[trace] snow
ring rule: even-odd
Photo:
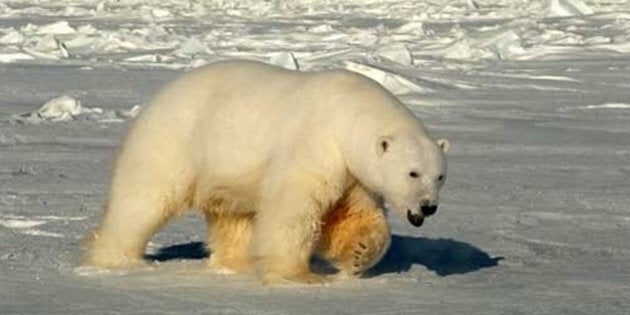
[[[590,105],[585,106],[585,108],[590,109],[630,109],[630,104],[622,103],[604,103],[606,104]]]
[[[137,116],[141,109],[141,105],[134,105],[130,110],[104,110],[98,107],[92,108],[83,107],[80,101],[68,95],[62,95],[47,102],[35,111],[12,116],[9,121],[23,123],[38,124],[44,122],[56,122],[81,119],[83,117],[100,122],[122,122],[127,118],[132,118]]]
[[[34,236],[52,237],[57,238],[62,238],[65,236],[64,235],[60,233],[48,232],[40,230],[34,229],[25,229],[20,232],[23,234]]]
[[[7,228],[20,229],[30,228],[33,227],[41,225],[45,223],[44,221],[22,220],[0,220],[0,225]]]
[[[630,0],[479,0],[435,1],[301,0],[295,1],[83,0],[18,0],[0,2],[0,314],[82,313],[210,313],[267,314],[290,313],[321,314],[351,313],[384,314],[627,314],[630,307],[630,198],[628,194],[630,167],[630,57]],[[449,179],[442,192],[439,212],[417,230],[393,213],[389,216],[394,236],[391,250],[365,279],[338,280],[326,286],[262,287],[253,277],[212,272],[204,268],[204,220],[191,212],[171,224],[152,240],[146,254],[153,263],[135,270],[108,270],[80,267],[81,241],[100,218],[113,159],[130,122],[159,87],[183,72],[214,61],[237,58],[254,59],[301,71],[343,68],[369,76],[391,90],[423,121],[433,136],[450,139]]]
[[[50,237],[64,237],[63,234],[44,231],[43,230],[35,229],[33,228],[46,224],[47,222],[43,220],[32,220],[24,219],[23,217],[8,215],[9,219],[0,219],[0,227],[8,228],[9,229],[13,229],[14,232],[27,235],[39,236]],[[43,217],[40,216],[39,218],[45,218],[58,219],[50,216]]]

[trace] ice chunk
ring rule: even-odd
[[[209,53],[210,51],[205,43],[196,38],[191,38],[181,44],[180,48],[173,53],[177,56],[184,56],[188,57],[197,55],[202,54]]]
[[[620,42],[622,43],[607,44],[603,44],[592,46],[592,47],[596,48],[603,49],[625,54],[630,53],[630,42]]]
[[[358,29],[349,29],[345,39],[346,42],[350,44],[364,46],[371,46],[377,43],[379,37],[371,31],[366,31]]]
[[[151,14],[153,17],[160,18],[164,18],[170,16],[171,14],[168,10],[160,8],[156,8],[151,10]]]
[[[102,109],[98,108],[90,109],[82,107],[80,101],[64,94],[63,96],[55,98],[44,104],[41,108],[34,112],[14,116],[12,120],[19,122],[36,124],[45,121],[64,121],[73,119],[76,115],[91,113],[102,113]]]
[[[38,29],[39,28],[35,25],[31,23],[27,23],[26,25],[22,26],[19,28],[20,30],[23,34],[28,33],[28,34],[33,33],[35,33]]]
[[[502,59],[509,59],[514,55],[522,54],[524,50],[521,43],[521,39],[519,35],[513,30],[507,30],[494,35],[485,40],[481,42],[481,46],[488,48],[494,53],[497,58]]]
[[[33,49],[23,47],[22,50],[27,53],[35,59],[46,60],[59,60],[61,55],[57,52],[39,52]]]
[[[428,50],[422,53],[438,57],[453,59],[469,59],[473,60],[486,59],[515,59],[515,57],[523,55],[525,51],[522,45],[520,36],[513,29],[498,29],[500,30],[478,32],[469,36],[464,35],[446,47]]]
[[[11,30],[11,31],[4,35],[4,36],[0,37],[0,44],[7,45],[13,45],[20,44],[24,41],[24,37],[23,34],[18,31],[14,30]]]
[[[95,43],[96,39],[82,35],[76,37],[64,42],[65,46],[74,51],[77,50],[90,50],[93,44]]]
[[[132,108],[128,110],[120,110],[116,111],[118,117],[127,118],[134,118],[138,116],[142,109],[142,105],[137,104],[137,105],[132,106]]]
[[[30,60],[34,60],[35,59],[32,55],[24,53],[18,52],[20,53],[0,53],[0,63],[10,63],[18,61]]]
[[[299,64],[297,59],[293,53],[281,52],[277,52],[270,55],[269,63],[289,69],[294,70],[299,70]]]
[[[44,119],[53,120],[66,120],[72,117],[80,114],[94,112],[95,110],[82,108],[80,101],[72,97],[65,95],[53,99],[44,104],[37,112],[38,116]]]
[[[611,38],[606,36],[602,36],[598,35],[599,36],[594,36],[584,39],[583,43],[586,45],[593,45],[608,44],[612,42]]]
[[[396,43],[380,47],[376,50],[375,55],[401,64],[407,65],[411,65],[413,62],[412,56],[410,52],[407,48],[405,44],[401,43]]]
[[[420,86],[401,76],[385,70],[380,69],[370,66],[349,61],[344,64],[345,68],[351,71],[359,73],[368,77],[377,82],[394,94],[399,95],[403,94],[418,93],[423,94],[431,91]]]
[[[96,12],[102,12],[107,11],[107,3],[104,1],[102,1],[98,3],[96,7]]]
[[[188,63],[187,68],[197,68],[208,64],[209,62],[206,60],[201,58],[198,58],[191,60],[189,64]]]
[[[136,105],[134,105],[131,109],[127,111],[123,111],[123,116],[128,117],[134,118],[137,117],[142,110],[143,106],[138,104]]]
[[[548,0],[547,16],[562,16],[585,15],[589,15],[594,13],[592,9],[581,0]]]
[[[322,25],[313,26],[308,28],[307,31],[310,33],[320,34],[325,33],[330,33],[334,31],[334,30],[331,25],[327,24],[320,24]]]
[[[63,41],[57,40],[58,48],[60,56],[64,58],[69,58],[71,57],[70,53],[67,48],[67,47]]]
[[[479,9],[479,6],[477,2],[473,0],[466,0],[466,5],[469,11],[470,10],[474,10]]]
[[[50,35],[49,35],[39,38],[33,48],[35,50],[41,52],[49,52],[56,51],[58,48],[58,43],[54,36]]]
[[[140,105],[134,105],[130,110],[106,110],[96,107],[91,108],[83,107],[80,101],[64,94],[63,96],[55,98],[49,101],[36,111],[12,116],[8,121],[31,124],[37,124],[48,121],[53,122],[76,120],[88,120],[97,121],[103,123],[122,122],[126,119],[136,117],[140,112],[142,108]]]
[[[60,21],[51,24],[45,25],[39,28],[38,31],[39,34],[43,34],[62,35],[72,34],[76,33],[76,30],[72,27],[71,27],[67,21]]]
[[[40,38],[32,49],[27,47],[23,47],[23,50],[28,52],[35,57],[39,59],[51,59],[55,60],[61,58],[66,58],[70,57],[70,53],[69,53],[65,44],[53,35],[47,35]]]
[[[431,53],[436,56],[449,59],[469,59],[474,60],[478,59],[491,58],[493,55],[487,51],[474,46],[476,46],[474,41],[469,38],[463,38],[456,41],[450,45],[443,49],[439,49]]]
[[[79,33],[84,34],[96,34],[100,31],[90,24],[88,24],[86,25],[80,26],[77,30]]]
[[[134,105],[131,109],[127,110],[107,110],[100,112],[102,113],[93,114],[86,116],[88,120],[95,120],[102,123],[119,123],[123,122],[127,119],[131,118],[135,118],[141,111],[142,107],[141,105]]]
[[[410,22],[403,25],[394,30],[394,33],[400,34],[403,33],[408,33],[415,34],[419,35],[424,34],[424,30],[423,23],[421,22],[413,21],[415,22]]]

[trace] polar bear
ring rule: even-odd
[[[378,260],[389,244],[389,231],[382,209],[384,203],[417,226],[437,209],[438,193],[446,178],[445,154],[450,144],[445,140],[433,141],[421,123],[399,100],[377,83],[361,75],[343,70],[299,72],[248,61],[226,61],[209,65],[190,72],[162,88],[135,121],[122,145],[114,167],[107,204],[99,226],[93,231],[85,264],[104,267],[127,267],[141,264],[146,243],[169,219],[191,208],[201,210],[209,223],[210,265],[237,271],[253,271],[266,283],[300,282],[309,283],[324,281],[323,276],[311,272],[308,261],[314,253],[335,261],[338,267],[352,273],[361,272]]]

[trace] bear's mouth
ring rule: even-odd
[[[423,224],[424,220],[424,216],[421,214],[415,214],[410,211],[412,210],[408,210],[407,213],[407,218],[408,220],[413,226],[418,227],[419,227]]]

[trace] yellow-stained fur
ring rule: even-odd
[[[208,242],[209,248],[212,253],[209,262],[210,268],[226,271],[241,273],[248,273],[254,270],[251,263],[249,247],[252,233],[253,214],[217,214],[207,213],[206,217],[209,226],[208,235]]]
[[[422,203],[438,204],[438,192],[444,182],[446,170],[444,155],[448,146],[433,141],[415,115],[393,95],[369,78],[345,70],[298,72],[249,61],[225,61],[195,69],[163,87],[135,120],[121,147],[113,172],[107,203],[100,224],[91,234],[85,264],[111,268],[136,266],[144,263],[143,256],[146,243],[172,218],[191,208],[198,209],[206,216],[209,226],[209,243],[213,252],[209,265],[241,272],[254,272],[264,283],[303,282],[320,282],[324,279],[309,269],[310,257],[316,253],[331,260],[344,274],[360,273],[379,260],[389,243],[389,232],[383,212],[372,193],[385,201],[393,211],[405,216],[410,212],[419,217]],[[410,172],[420,175],[409,177]]]
[[[322,219],[321,236],[316,242],[315,253],[329,261],[344,275],[359,275],[378,262],[388,248],[391,239],[389,227],[383,210],[368,192],[359,184],[355,184],[328,212]],[[236,215],[224,213],[208,213],[209,235],[208,243],[212,253],[209,263],[210,267],[222,271],[242,273],[252,272],[254,268],[249,253],[249,248],[254,217],[250,214]]]
[[[359,275],[378,262],[388,248],[391,240],[390,231],[384,212],[370,195],[361,185],[357,184],[333,208],[323,219],[323,228],[316,252],[323,258],[331,262],[342,274],[351,275]]]

